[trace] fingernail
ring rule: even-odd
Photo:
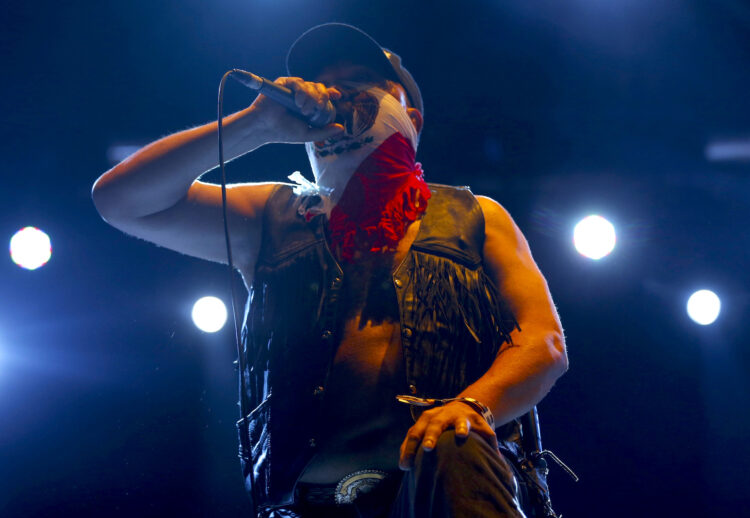
[[[424,446],[425,448],[429,448],[431,449],[434,445],[433,441],[431,440],[427,440],[424,442]]]

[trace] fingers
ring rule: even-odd
[[[280,104],[267,98],[263,95],[259,95],[255,102],[256,114],[264,123],[265,135],[268,142],[302,143],[306,142],[321,141],[337,136],[345,132],[345,128],[340,124],[332,123],[322,128],[312,128],[303,118],[313,116],[317,111],[323,110],[330,101],[340,99],[342,94],[337,88],[327,88],[324,84],[305,81],[298,77],[281,77],[276,79],[275,83],[289,88],[294,96],[294,102],[298,106],[303,117],[297,117]]]
[[[330,88],[327,88],[327,91],[331,100],[339,100],[343,97],[341,96],[343,95],[341,91],[334,87]]]
[[[437,443],[438,439],[445,429],[449,427],[447,423],[441,419],[433,419],[427,427],[426,427],[422,441],[422,446],[425,451],[431,451]]]
[[[294,94],[294,100],[303,115],[311,115],[317,111],[322,111],[325,107],[331,98],[328,88],[321,83],[308,82],[296,77],[286,78],[285,85],[291,89]]]
[[[448,428],[456,425],[464,427],[468,426],[465,418],[463,419],[457,419],[451,418],[449,414],[444,412],[442,408],[425,411],[417,422],[408,432],[405,440],[402,444],[400,451],[399,467],[403,470],[408,470],[413,467],[414,459],[420,445],[426,451],[430,451],[434,449],[439,437]]]
[[[400,469],[406,471],[412,469],[414,462],[414,457],[421,440],[420,438],[408,434],[405,440],[400,447],[399,466]]]
[[[403,470],[411,470],[414,464],[414,459],[420,446],[426,451],[430,451],[434,449],[440,436],[448,429],[454,428],[456,439],[466,440],[472,430],[488,442],[494,450],[498,447],[497,437],[494,430],[485,419],[463,403],[459,403],[425,411],[408,432],[406,437],[401,446],[400,450],[399,467]]]
[[[456,420],[454,425],[456,436],[463,438],[468,437],[469,432],[472,427],[470,419],[461,417]]]
[[[422,441],[426,428],[430,421],[429,416],[430,412],[435,412],[432,410],[428,410],[422,414],[420,418],[409,430],[406,437],[401,446],[400,450],[399,467],[403,470],[410,470],[413,466],[413,461],[418,448]]]

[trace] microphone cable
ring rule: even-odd
[[[239,322],[234,277],[234,270],[227,214],[227,194],[225,166],[223,146],[223,101],[225,84],[228,78],[232,77],[245,86],[257,91],[276,101],[307,121],[313,127],[324,127],[335,119],[336,111],[330,99],[324,109],[316,112],[310,116],[302,115],[294,100],[294,94],[290,89],[244,70],[234,68],[225,72],[221,79],[218,93],[217,116],[218,154],[221,176],[222,213],[227,255],[231,302],[237,352],[237,363],[239,371],[239,395],[240,419],[236,424],[242,433],[242,425],[247,426],[246,419],[248,414],[245,377],[246,361],[242,348],[241,332],[242,328]],[[258,501],[258,491],[255,481],[255,468],[252,456],[252,445],[248,454],[250,465],[251,496],[257,513]],[[240,458],[244,460],[242,445],[242,438],[240,438]],[[257,358],[250,369],[256,369]]]
[[[240,434],[244,432],[242,426],[248,414],[246,401],[245,368],[246,364],[241,345],[241,327],[238,320],[232,251],[228,225],[227,208],[226,177],[223,144],[223,104],[224,90],[226,81],[237,69],[233,69],[226,72],[221,79],[218,92],[217,113],[218,156],[221,175],[222,214],[227,256],[231,302],[237,352],[237,364],[239,371],[239,397],[240,419],[237,423]],[[251,487],[251,495],[254,507],[253,512],[257,514],[258,502],[258,489],[255,482],[255,468],[251,445],[248,454],[250,467],[249,472]],[[242,448],[243,438],[240,437],[240,458],[244,461]]]

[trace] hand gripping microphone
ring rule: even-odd
[[[310,126],[318,128],[323,127],[333,122],[336,116],[336,111],[330,99],[322,110],[317,110],[309,115],[302,114],[301,108],[296,105],[294,98],[294,92],[290,89],[249,72],[239,69],[232,69],[231,77],[247,87],[257,91],[263,94],[282,105],[299,117],[309,123]]]

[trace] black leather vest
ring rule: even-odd
[[[242,335],[245,360],[245,408],[255,409],[238,423],[242,467],[247,489],[258,499],[255,506],[291,503],[295,481],[314,452],[319,431],[316,417],[320,414],[321,395],[337,345],[336,321],[343,271],[329,250],[325,233],[326,216],[318,216],[307,222],[303,216],[305,199],[293,194],[291,186],[281,184],[269,198],[264,213],[263,240],[250,292]],[[514,316],[483,269],[484,220],[482,210],[469,189],[430,184],[432,195],[411,248],[392,277],[398,300],[405,371],[403,393],[424,397],[445,398],[455,396],[488,370],[503,343],[510,340],[510,332],[518,327]],[[498,430],[499,439],[517,431],[517,425]],[[255,491],[251,491],[250,469],[254,469]]]

